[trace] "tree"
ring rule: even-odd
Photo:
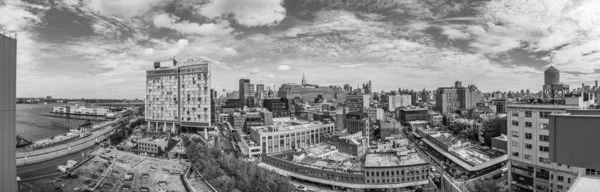
[[[468,185],[467,184],[469,191],[474,192],[501,192],[503,191],[500,186],[496,185],[495,182],[491,181],[486,181],[478,180],[473,183],[474,184]]]
[[[506,134],[507,126],[507,118],[503,118],[497,117],[495,118],[489,119],[483,122],[482,124],[483,128],[482,130],[485,143],[484,145],[489,146],[491,146],[491,138],[499,136],[503,133]]]

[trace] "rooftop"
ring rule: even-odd
[[[568,192],[581,192],[598,191],[596,190],[600,188],[600,178],[589,177],[585,176],[582,176],[577,178],[573,184]]]
[[[280,122],[280,124],[268,126],[256,126],[251,128],[259,133],[263,133],[282,132],[291,131],[305,129],[313,128],[317,128],[327,124],[317,121],[311,122],[289,121],[287,122]]]
[[[365,158],[365,167],[387,167],[402,166],[428,163],[415,153],[409,154],[405,156],[399,156],[394,153],[373,153],[371,154],[367,154]]]

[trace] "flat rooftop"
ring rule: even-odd
[[[310,122],[305,122],[299,123],[295,121],[291,121],[293,122],[287,122],[280,124],[268,126],[257,126],[250,128],[260,133],[265,133],[284,132],[298,130],[320,127],[327,124],[318,121]]]
[[[372,154],[367,154],[365,158],[365,167],[386,167],[403,166],[428,163],[415,153],[409,154],[405,156],[399,156],[394,153],[374,153]]]
[[[449,148],[449,152],[453,155],[459,158],[472,166],[485,163],[505,155],[505,153],[488,148],[485,148],[478,144],[472,141],[465,139],[459,137],[449,133],[445,132],[430,132],[432,133],[427,133],[437,141],[441,142]]]
[[[582,177],[577,178],[573,184],[568,192],[581,192],[598,191],[596,190],[600,188],[600,178],[590,177],[586,176],[582,176]]]

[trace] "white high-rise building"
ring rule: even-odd
[[[16,45],[17,45],[16,34],[7,34],[0,30],[0,114],[0,140],[2,144],[0,144],[1,149],[0,152],[0,191],[18,191],[17,187],[16,164],[16,126],[15,122],[16,108]]]
[[[190,59],[180,63],[174,60],[170,60],[166,62],[154,62],[154,69],[147,71],[146,100],[145,116],[150,130],[175,132],[180,128],[189,128],[193,129],[206,128],[211,127],[211,119],[210,94],[211,80],[210,65],[208,61],[196,59]]]
[[[411,96],[409,95],[389,95],[388,98],[388,110],[391,111],[395,111],[395,109],[399,107],[403,107],[410,106],[411,104]]]

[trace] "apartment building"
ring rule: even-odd
[[[348,95],[346,101],[346,105],[349,109],[350,112],[364,112],[362,111],[369,107],[370,103],[370,95],[364,95],[358,94],[360,95]]]
[[[572,109],[580,109],[581,105],[551,104],[517,103],[507,103],[508,144],[509,166],[509,181],[512,191],[521,191],[560,192],[567,191],[577,176],[579,170],[575,167],[554,163],[550,159],[550,146],[549,119],[550,115],[559,114],[563,114]]]
[[[384,112],[382,108],[368,108],[364,110],[367,114],[368,118],[372,119],[373,118],[377,119],[378,120],[383,120],[384,114]]]

